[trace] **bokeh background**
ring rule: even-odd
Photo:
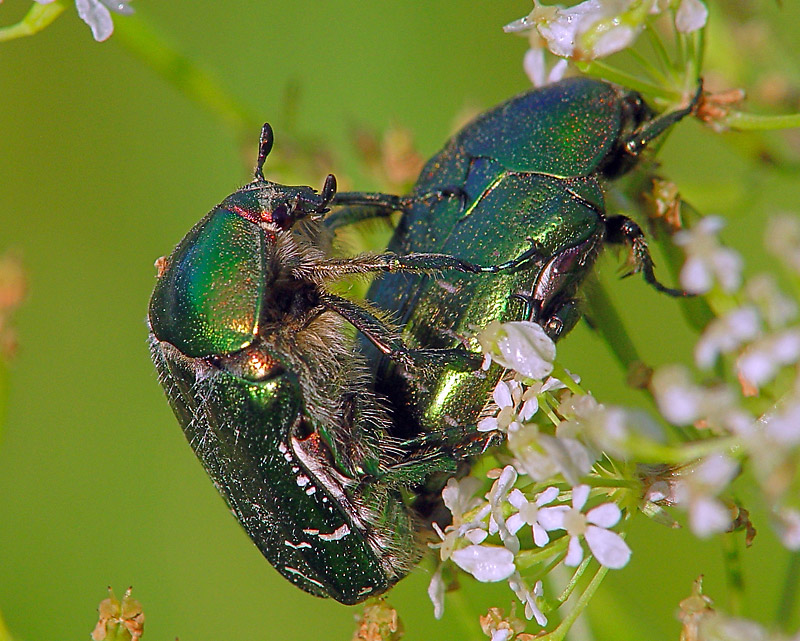
[[[486,108],[530,86],[520,67],[526,41],[503,33],[501,26],[531,10],[528,0],[407,2],[194,0],[135,1],[135,18],[116,17],[117,34],[98,45],[72,8],[41,34],[0,45],[0,251],[13,248],[22,255],[29,284],[28,298],[16,317],[19,347],[9,371],[8,407],[0,440],[0,609],[16,639],[87,639],[109,584],[120,593],[131,584],[147,615],[145,639],[350,639],[358,609],[314,598],[292,587],[264,561],[225,507],[190,450],[163,397],[146,349],[145,313],[155,271],[153,266],[207,210],[250,177],[257,133],[233,125],[163,78],[135,52],[136,30],[145,25],[215,77],[255,120],[272,122],[280,150],[283,130],[332,152],[331,165],[361,189],[382,187],[360,169],[353,143],[354,127],[408,127],[425,157],[437,150],[465,108]],[[770,622],[788,557],[764,525],[751,550],[743,551],[740,537],[725,551],[719,538],[700,543],[689,535],[639,519],[628,540],[635,553],[629,567],[610,575],[587,613],[598,639],[677,639],[676,608],[698,574],[706,574],[706,590],[725,608],[729,592],[722,571],[723,553],[741,553],[747,593],[743,614]],[[715,134],[687,121],[674,132],[662,152],[663,172],[701,212],[727,215],[726,240],[746,255],[749,272],[771,268],[760,235],[769,213],[799,210],[798,137],[791,135]],[[750,90],[754,112],[797,111],[800,83],[797,3],[738,2],[733,16],[711,11],[708,79]],[[690,359],[693,338],[671,300],[656,294],[636,278],[616,282],[617,259],[609,255],[600,270],[649,364]],[[509,606],[512,596],[506,585],[477,586],[466,577],[461,598],[448,601],[444,619],[436,622],[425,593],[432,566],[424,564],[390,593],[411,638],[478,639],[477,615],[491,605]],[[625,377],[602,342],[583,324],[559,346],[562,359],[602,401],[647,406],[646,399],[625,387]],[[6,0],[0,7],[0,25],[16,22],[30,7],[29,0]],[[319,173],[311,170],[297,180],[320,186]],[[186,77],[180,65],[169,70],[174,78]]]

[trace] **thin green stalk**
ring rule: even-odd
[[[597,572],[575,605],[561,622],[556,629],[551,632],[536,638],[540,641],[562,641],[566,636],[570,628],[575,621],[582,613],[585,609],[607,573],[608,569],[602,566],[600,566]]]
[[[565,387],[575,394],[578,395],[585,395],[586,391],[577,383],[575,381],[566,369],[558,363],[554,363],[552,375],[563,383]]]
[[[800,585],[800,553],[795,552],[790,555],[782,590],[775,616],[776,623],[786,632],[790,632],[790,625],[797,598]]]
[[[41,31],[51,24],[66,8],[61,0],[55,0],[57,1],[47,4],[34,3],[22,20],[15,24],[0,28],[0,42],[33,35]]]
[[[735,616],[740,615],[744,601],[744,594],[745,590],[741,556],[736,537],[733,533],[727,533],[722,538],[723,561],[726,580],[728,587],[728,609],[731,614]]]
[[[183,53],[165,36],[157,31],[141,14],[141,12],[115,23],[115,37],[145,64],[178,90],[204,107],[231,127],[239,137],[258,129],[262,123],[253,111],[227,91],[219,80],[198,62]]]
[[[775,130],[800,127],[800,113],[777,115],[767,115],[753,114],[736,111],[732,111],[720,121],[721,124],[732,129],[743,131],[744,130]]]
[[[592,558],[591,556],[587,556],[575,571],[567,584],[557,599],[557,601],[561,604],[567,601],[574,591],[588,566]]]
[[[667,84],[667,78],[663,71],[657,67],[634,49],[630,48],[625,50],[649,76],[653,78],[657,83],[662,85]]]
[[[624,327],[623,321],[605,290],[594,273],[590,273],[583,288],[587,303],[587,316],[595,330],[600,334],[623,369],[627,373],[633,364],[641,361],[638,352]]]
[[[1,613],[0,614],[0,641],[13,641],[10,631],[6,625]]]
[[[674,80],[674,67],[673,62],[668,53],[661,38],[658,33],[651,24],[647,24],[645,30],[650,44],[657,58],[664,70],[664,75]]]
[[[681,98],[680,94],[655,84],[645,81],[634,75],[622,71],[598,60],[594,60],[590,62],[577,62],[576,67],[583,73],[590,76],[602,78],[655,98],[659,98],[669,102],[675,102]]]

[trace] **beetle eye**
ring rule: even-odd
[[[289,209],[285,203],[283,203],[274,208],[271,214],[271,222],[282,229],[288,229],[291,225],[291,215]]]

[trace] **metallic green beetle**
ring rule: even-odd
[[[403,212],[388,249],[395,252],[440,252],[471,261],[493,261],[509,255],[529,257],[504,273],[489,276],[451,273],[441,275],[393,274],[374,281],[366,297],[370,302],[393,315],[407,345],[438,349],[478,348],[477,343],[466,338],[491,321],[534,319],[556,340],[567,332],[581,316],[576,292],[605,243],[629,243],[636,266],[652,286],[671,295],[686,295],[657,283],[643,233],[633,221],[621,216],[607,217],[604,196],[606,182],[630,170],[647,144],[692,110],[701,92],[689,106],[656,119],[637,93],[594,79],[572,78],[522,94],[482,114],[456,134],[426,163],[411,194],[405,197],[376,193],[342,193],[335,197],[332,204],[349,206],[327,219],[330,227],[399,210]],[[475,424],[502,372],[496,365],[487,375],[463,366],[466,360],[412,370],[364,345],[375,375],[376,391],[389,400],[393,427],[402,435],[441,430],[444,425],[467,429]]]
[[[440,254],[366,254],[344,259],[328,258],[320,220],[335,192],[335,179],[329,175],[320,194],[309,187],[289,187],[264,180],[262,166],[272,146],[272,130],[264,125],[255,179],[220,203],[185,236],[167,259],[159,260],[159,275],[149,306],[150,346],[163,388],[191,446],[241,524],[268,560],[289,580],[308,592],[351,604],[386,590],[408,572],[420,554],[414,519],[401,494],[435,471],[454,472],[459,461],[487,441],[444,432],[405,442],[387,437],[389,418],[373,393],[364,358],[343,331],[344,320],[350,321],[386,353],[411,368],[415,363],[446,362],[463,356],[463,350],[410,350],[367,308],[326,291],[324,282],[352,273],[431,270],[498,271],[507,266],[483,267]]]
[[[151,351],[165,392],[193,449],[236,516],[261,551],[286,578],[311,593],[351,604],[384,591],[407,573],[419,556],[415,515],[402,496],[437,471],[452,474],[461,460],[485,447],[491,437],[473,434],[475,420],[499,371],[479,378],[474,372],[480,359],[461,345],[469,324],[530,314],[558,337],[577,319],[574,292],[608,234],[630,239],[647,278],[655,283],[642,234],[625,219],[615,225],[604,217],[602,179],[622,172],[646,143],[689,110],[652,121],[637,95],[597,81],[573,80],[522,95],[477,118],[427,164],[411,197],[353,193],[335,195],[335,181],[330,175],[320,194],[308,187],[288,187],[263,180],[262,165],[272,146],[271,130],[264,126],[254,181],[227,197],[189,232],[162,264],[149,309]],[[321,218],[331,203],[356,206],[329,220],[329,229],[359,216],[359,206],[406,210],[389,253],[330,259]],[[396,313],[405,325],[402,338],[386,327],[377,309],[332,295],[323,284],[348,273],[391,272],[370,291],[378,307]],[[343,321],[351,322],[392,365],[373,379],[363,354],[342,335]],[[392,272],[443,273],[447,280],[424,277],[400,283]],[[388,412],[373,391],[375,381],[391,404]],[[523,296],[525,312],[511,309],[513,296]],[[495,263],[483,268],[462,255]]]

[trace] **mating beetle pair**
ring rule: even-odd
[[[351,604],[386,590],[407,573],[419,556],[417,518],[404,499],[433,473],[454,474],[459,463],[488,444],[487,436],[474,433],[476,420],[501,372],[474,375],[481,358],[463,345],[470,326],[531,317],[556,339],[570,329],[579,316],[575,293],[604,242],[629,242],[647,281],[673,294],[656,282],[642,232],[628,219],[604,216],[603,182],[628,170],[647,143],[690,112],[689,108],[654,119],[638,95],[600,81],[572,79],[523,94],[483,114],[457,134],[426,164],[410,196],[336,192],[332,175],[319,193],[308,187],[288,187],[263,180],[262,166],[272,146],[271,130],[264,126],[254,181],[229,196],[192,229],[162,265],[149,310],[151,352],[165,392],[192,447],[244,529],[279,572],[304,590]],[[400,210],[404,212],[387,253],[333,259],[324,251],[326,231],[360,218]],[[351,273],[389,272],[371,286],[367,305],[338,297],[325,289],[325,282]],[[347,320],[367,339],[361,348],[348,342],[342,330]],[[403,325],[399,336],[382,320],[391,315]],[[344,207],[323,220],[330,206]]]

